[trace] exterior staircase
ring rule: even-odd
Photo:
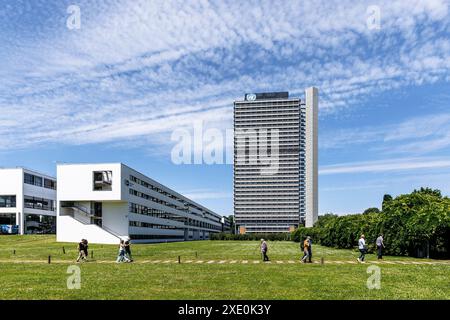
[[[91,209],[75,204],[75,202],[64,202],[60,204],[62,208],[67,208],[72,209],[74,213],[76,212],[80,213],[86,217],[90,218],[90,221],[95,221],[93,222],[95,223],[88,223],[86,220],[78,218],[75,214],[71,215],[70,216],[75,220],[85,225],[90,225],[95,226],[109,233],[114,236],[119,240],[123,238],[124,237],[115,231],[107,227],[102,224],[101,226],[95,222],[100,220],[101,222],[102,218],[97,216],[93,213]]]

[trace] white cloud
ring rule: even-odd
[[[369,150],[380,152],[384,154],[399,154],[420,155],[450,147],[450,114],[446,113],[439,113],[414,117],[405,120],[399,123],[360,127],[336,130],[322,134],[320,144],[321,149],[334,149],[347,148],[351,145],[370,145]]]
[[[233,194],[229,192],[214,191],[207,189],[196,189],[194,190],[190,190],[182,193],[184,196],[193,200],[198,200],[217,199],[228,199],[233,197]]]
[[[450,158],[404,158],[400,159],[396,159],[347,163],[323,166],[319,168],[319,175],[344,174],[371,173],[375,173],[399,171],[414,171],[424,169],[435,169],[450,168]]]
[[[0,56],[2,60],[0,91],[0,149],[15,147],[20,148],[41,143],[81,144],[132,139],[142,136],[148,139],[169,132],[179,125],[186,125],[192,117],[206,119],[222,127],[231,126],[232,100],[247,91],[290,90],[293,95],[303,95],[304,88],[314,84],[320,88],[321,112],[325,114],[348,108],[380,91],[447,80],[450,66],[448,3],[444,1],[378,1],[382,11],[381,31],[368,30],[366,24],[366,8],[373,2],[338,1],[245,1],[161,1],[129,1],[112,4],[80,1],[82,21],[80,30],[75,32],[64,29],[65,7],[55,11],[52,17],[39,19],[39,7],[46,8],[46,2],[33,2],[36,15],[31,37],[24,36],[30,27],[13,18],[19,12],[27,12],[29,4],[19,2],[10,8],[3,8],[2,17],[10,20],[9,28],[2,28]],[[442,136],[436,142],[436,148],[446,143]],[[16,119],[27,119],[18,124]]]

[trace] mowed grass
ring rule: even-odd
[[[282,299],[450,299],[450,265],[423,265],[381,264],[381,289],[367,289],[367,281],[370,275],[366,270],[377,257],[367,255],[367,264],[327,264],[327,261],[356,261],[357,251],[339,250],[317,246],[313,247],[314,260],[324,259],[326,264],[287,264],[287,260],[298,260],[300,256],[298,244],[291,242],[269,242],[269,255],[273,264],[252,263],[260,258],[257,241],[206,241],[137,245],[131,246],[136,263],[128,264],[113,264],[117,254],[117,246],[90,244],[90,251],[95,252],[91,262],[77,264],[81,267],[81,290],[71,290],[67,288],[68,266],[73,265],[77,255],[76,244],[57,243],[54,236],[1,236],[0,241],[0,299]],[[386,257],[384,261],[433,261],[403,257]],[[181,263],[141,263],[148,260],[176,261],[181,255]],[[205,263],[211,260],[238,260],[235,264]],[[186,260],[206,261],[202,263],[182,263]],[[45,263],[51,254],[53,264]],[[242,264],[241,260],[248,260],[249,264]],[[277,259],[286,262],[277,265]]]

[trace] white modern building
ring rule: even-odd
[[[307,227],[312,227],[318,216],[318,91],[315,87],[307,88],[304,101],[299,98],[289,96],[288,92],[246,94],[244,100],[234,101],[234,210],[236,223],[240,233],[288,232],[303,224]]]
[[[18,233],[22,234],[37,233],[55,233],[56,221],[56,179],[50,176],[37,172],[23,168],[10,168],[4,169],[0,168],[0,225],[9,226],[14,229],[18,228]]]
[[[77,242],[84,238],[92,243],[117,244],[120,239],[129,238],[134,243],[162,242],[209,239],[211,233],[222,231],[222,216],[217,214],[195,202],[170,189],[121,163],[103,164],[61,164],[57,166],[58,191],[57,196],[57,240],[67,242]]]

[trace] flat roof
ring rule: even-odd
[[[26,173],[31,173],[42,176],[46,178],[48,178],[56,180],[56,178],[55,177],[48,174],[44,173],[25,167],[21,166],[16,166],[18,167],[0,167],[0,170],[22,170],[28,172]]]

